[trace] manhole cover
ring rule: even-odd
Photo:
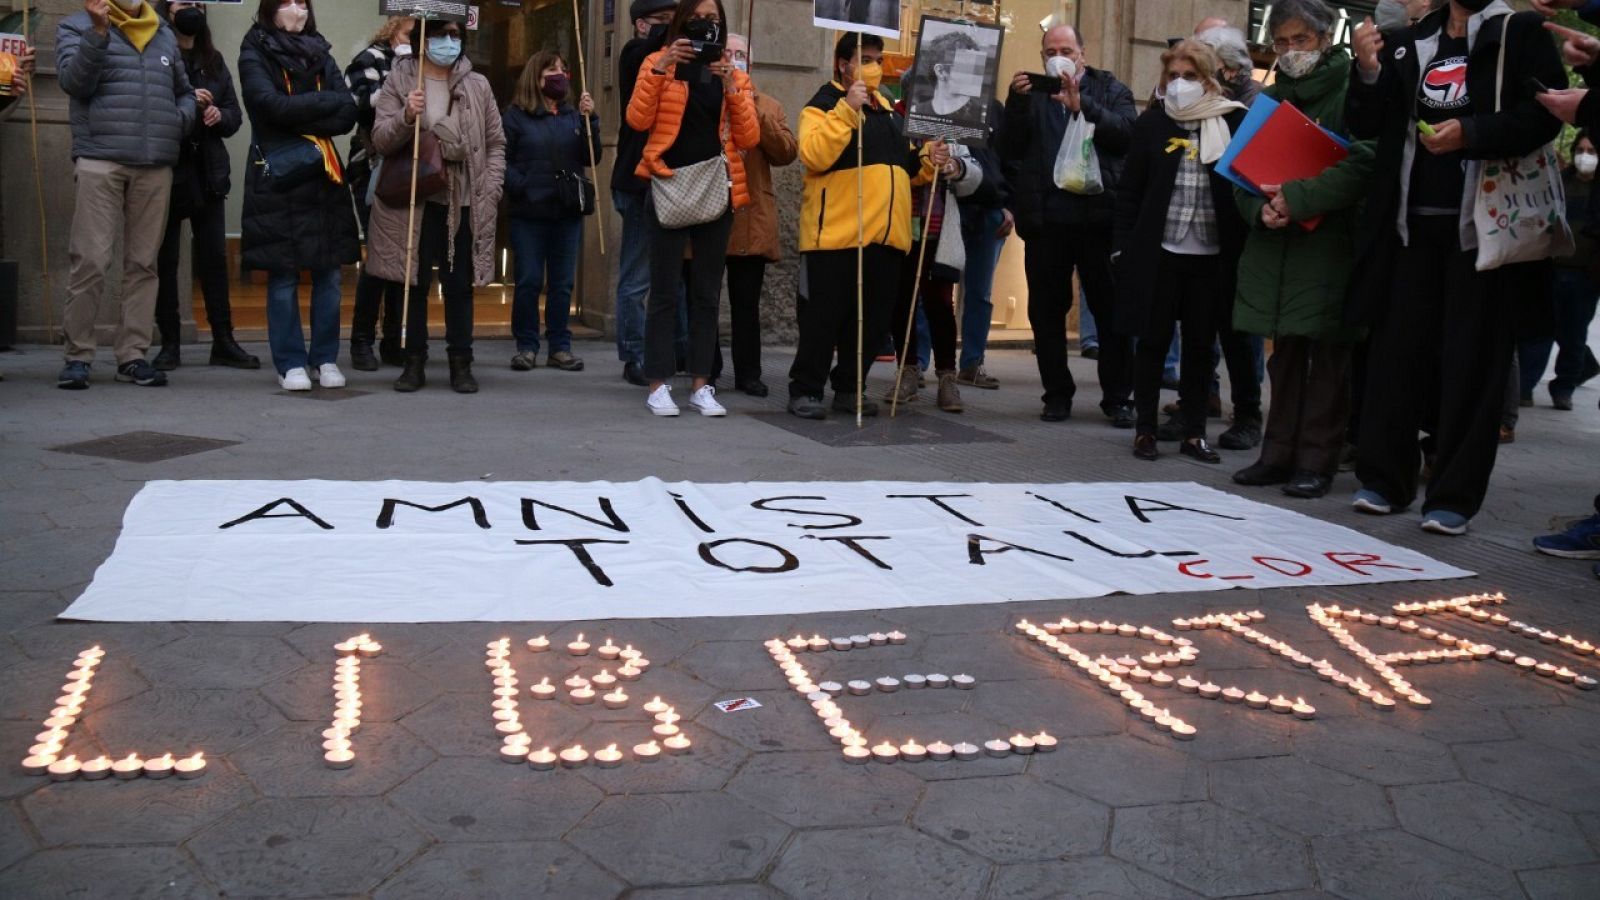
[[[351,399],[370,394],[370,391],[347,388],[335,389],[318,388],[310,391],[282,391],[278,392],[280,396],[286,396],[323,401],[338,401]]]
[[[137,431],[83,442],[50,448],[57,452],[105,458],[126,462],[147,463],[162,461],[200,453],[241,443],[237,441],[146,431]]]
[[[829,446],[838,447],[883,446],[930,444],[954,445],[988,443],[1014,443],[1012,439],[943,417],[926,416],[914,413],[903,413],[892,419],[885,413],[876,418],[866,419],[863,428],[856,429],[853,416],[833,415],[822,421],[800,419],[785,412],[753,413],[752,417],[792,433]]]

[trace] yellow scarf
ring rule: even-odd
[[[160,21],[150,4],[142,1],[135,15],[125,11],[113,0],[108,5],[109,21],[123,33],[138,52],[142,52],[159,31]]]

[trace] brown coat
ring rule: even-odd
[[[505,173],[505,143],[501,115],[487,79],[473,72],[470,60],[462,55],[448,78],[454,105],[452,115],[459,146],[441,146],[447,159],[464,157],[470,197],[451,197],[450,234],[455,234],[461,206],[471,207],[474,283],[481,286],[492,281],[495,273],[496,226]],[[397,154],[409,154],[414,127],[405,122],[406,95],[417,86],[417,58],[398,59],[374,104],[376,118],[371,137],[377,152],[387,157]],[[376,198],[372,207],[368,238],[367,270],[377,278],[416,283],[416,252],[410,273],[405,273],[407,208],[391,207]],[[422,218],[420,207],[415,218],[413,241],[420,237]],[[443,131],[435,128],[442,145],[448,145]]]
[[[788,166],[797,158],[798,146],[796,138],[787,123],[785,111],[778,101],[760,91],[753,91],[760,128],[760,140],[757,146],[746,151],[744,161],[751,206],[734,211],[727,256],[760,256],[775,262],[781,259],[778,214],[771,171],[772,166]]]

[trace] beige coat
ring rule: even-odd
[[[454,105],[450,116],[436,125],[433,131],[447,160],[464,160],[470,197],[450,197],[449,233],[455,235],[461,206],[471,207],[474,284],[482,286],[494,279],[498,207],[503,189],[505,162],[502,119],[487,78],[473,72],[471,61],[462,55],[453,69],[449,81]],[[398,59],[374,104],[376,118],[372,133],[373,146],[383,157],[409,153],[413,129],[404,118],[406,95],[416,87],[418,61],[414,58]],[[416,283],[416,252],[410,273],[405,273],[407,208],[390,206],[375,198],[369,226],[367,270],[378,279]],[[414,239],[419,238],[422,218],[420,207],[415,218]]]
[[[781,258],[778,214],[771,170],[772,166],[787,166],[797,158],[798,145],[795,136],[787,124],[785,111],[778,101],[756,90],[754,94],[760,127],[760,140],[757,146],[745,151],[746,180],[752,204],[734,212],[727,256],[760,256],[775,262]]]

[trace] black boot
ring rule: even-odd
[[[384,337],[379,341],[378,351],[379,357],[383,364],[391,366],[402,367],[407,364],[407,355],[403,348],[399,337]]]
[[[471,366],[473,359],[473,354],[471,350],[448,352],[451,388],[457,393],[470,394],[478,392],[479,386],[472,373]]]
[[[427,359],[426,351],[412,351],[405,356],[402,373],[394,383],[394,389],[398,392],[416,392],[426,385],[425,366]]]
[[[350,345],[350,353],[353,369],[360,371],[378,371],[380,367],[378,359],[374,352],[372,343],[368,341],[352,339]]]
[[[180,345],[176,343],[163,343],[159,351],[152,361],[153,368],[160,371],[173,371],[181,365]]]
[[[213,341],[209,359],[209,365],[255,370],[261,367],[259,359],[246,351],[237,343],[230,328],[217,327],[213,328]]]

